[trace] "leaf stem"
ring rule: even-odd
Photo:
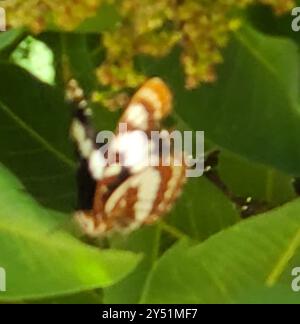
[[[153,247],[152,259],[151,262],[153,266],[158,258],[160,249],[161,236],[162,230],[162,229],[159,225],[158,227],[157,225],[154,238]]]
[[[173,237],[178,240],[178,239],[182,240],[181,239],[187,238],[187,235],[181,231],[169,224],[163,221],[162,221],[158,223],[159,228]]]
[[[0,110],[1,110],[8,116],[20,127],[25,131],[36,141],[43,147],[54,155],[57,159],[61,161],[68,166],[73,169],[76,169],[76,164],[66,156],[65,156],[63,152],[62,152],[57,149],[43,137],[34,130],[31,126],[27,124],[8,107],[5,105],[0,101]]]

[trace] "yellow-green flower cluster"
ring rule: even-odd
[[[215,66],[222,62],[221,49],[226,46],[230,33],[240,27],[240,21],[234,13],[252,4],[261,3],[272,6],[275,12],[280,14],[285,12],[293,7],[295,1],[289,0],[163,0],[158,1],[148,0],[116,0],[123,18],[122,23],[117,30],[104,34],[104,45],[107,51],[107,58],[97,71],[99,79],[104,85],[112,85],[115,89],[127,86],[133,87],[139,84],[144,76],[136,72],[133,66],[134,57],[138,54],[145,54],[157,57],[166,55],[178,43],[182,48],[181,60],[186,76],[186,87],[193,88],[203,82],[212,82],[216,79]]]
[[[295,0],[63,0],[8,0],[4,2],[8,13],[8,23],[12,26],[27,26],[35,33],[43,31],[51,23],[65,30],[71,30],[88,17],[94,15],[100,4],[108,3],[114,4],[120,13],[121,21],[115,30],[103,33],[102,39],[106,52],[106,58],[102,65],[96,70],[100,82],[117,90],[127,87],[135,87],[143,81],[145,76],[135,70],[134,59],[137,55],[142,54],[158,57],[166,56],[176,44],[182,48],[181,60],[186,76],[186,84],[187,88],[193,88],[203,82],[212,82],[216,79],[215,66],[222,62],[221,49],[226,46],[231,32],[240,27],[239,11],[250,5],[260,3],[271,6],[276,14],[281,14],[291,9],[295,4]]]
[[[9,25],[13,27],[25,26],[30,28],[34,33],[38,33],[42,31],[50,24],[56,25],[58,27],[70,31],[77,27],[80,22],[93,15],[99,6],[101,1],[102,0],[7,0],[0,4],[7,10],[7,20]]]

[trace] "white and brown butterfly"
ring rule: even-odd
[[[93,237],[100,237],[115,232],[129,233],[145,224],[151,224],[164,215],[171,209],[180,193],[186,180],[186,166],[182,159],[182,154],[172,153],[169,164],[165,166],[160,155],[160,150],[154,150],[150,137],[151,130],[161,130],[161,121],[172,112],[172,95],[166,84],[159,78],[153,78],[148,81],[137,91],[126,108],[119,122],[127,125],[127,133],[120,133],[117,129],[114,138],[109,145],[111,150],[117,154],[118,160],[111,164],[107,160],[95,140],[95,134],[89,121],[91,113],[81,90],[75,80],[70,81],[67,98],[77,107],[71,128],[71,135],[77,147],[81,162],[78,179],[79,183],[79,202],[78,210],[75,214],[75,218],[86,235]],[[145,156],[149,157],[149,153],[156,156],[159,162],[156,167],[145,163]],[[127,162],[125,167],[118,159],[122,157]],[[145,132],[148,137],[142,137],[140,131]],[[169,133],[165,131],[166,140]]]

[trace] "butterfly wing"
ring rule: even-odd
[[[172,95],[167,85],[159,78],[152,78],[145,83],[135,94],[126,109],[119,122],[120,123],[125,123],[129,131],[134,130],[141,130],[147,132],[158,128],[161,120],[171,113],[172,105]]]
[[[140,227],[145,224],[151,224],[164,215],[170,210],[181,191],[186,179],[185,174],[186,169],[185,166],[178,166],[172,165],[171,167],[163,166],[153,167],[149,167],[138,173],[128,178],[117,187],[108,197],[102,196],[101,205],[96,214],[94,209],[94,218],[81,218],[80,223],[93,222],[93,226],[84,226],[87,228],[94,228],[89,232],[94,236],[100,236],[115,232],[128,233]],[[105,188],[102,184],[99,188]]]
[[[153,78],[148,81],[137,91],[120,119],[119,124],[125,124],[127,129],[125,134],[117,130],[115,139],[110,145],[110,149],[116,153],[117,159],[114,163],[102,166],[100,157],[96,155],[94,145],[88,155],[85,145],[86,139],[91,139],[89,123],[84,123],[82,118],[75,118],[75,131],[73,137],[80,151],[88,162],[90,173],[97,181],[94,191],[93,209],[76,212],[76,218],[86,234],[95,237],[106,235],[112,232],[128,233],[138,228],[144,224],[151,224],[170,210],[179,194],[185,181],[185,175],[186,167],[184,163],[173,163],[179,159],[173,151],[169,165],[165,166],[162,162],[159,150],[155,152],[159,163],[156,167],[138,162],[137,158],[144,162],[146,155],[151,147],[150,131],[160,129],[160,121],[171,112],[172,102],[172,95],[166,84],[160,78]],[[131,164],[125,166],[119,161],[122,156],[126,161],[131,160]],[[142,141],[138,131],[146,132],[146,141]],[[97,170],[102,167],[101,176],[96,177]],[[80,121],[81,130],[76,129]]]

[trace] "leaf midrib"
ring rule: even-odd
[[[8,116],[21,128],[30,136],[36,141],[43,147],[58,159],[69,167],[73,169],[77,168],[76,167],[74,162],[66,157],[64,154],[59,151],[50,143],[44,138],[37,133],[31,126],[27,124],[18,116],[6,105],[0,100],[0,107],[4,113]]]
[[[300,228],[291,239],[290,242],[286,248],[283,252],[279,257],[277,262],[268,276],[265,283],[269,287],[273,287],[278,281],[288,265],[290,261],[295,255],[300,246]]]

